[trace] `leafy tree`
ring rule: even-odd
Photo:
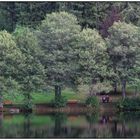
[[[139,5],[140,7],[140,2],[126,2],[125,6],[120,12],[121,15],[124,22],[125,21],[127,23],[133,23],[135,25],[140,26],[140,12]]]
[[[136,64],[137,57],[137,53],[139,49],[139,41],[138,36],[139,38],[138,31],[138,27],[135,26],[131,24],[127,24],[122,22],[115,22],[111,28],[109,30],[110,35],[108,38],[108,53],[110,58],[110,62],[112,67],[115,74],[118,75],[120,82],[121,80],[122,90],[122,94],[123,98],[125,98],[126,92],[126,82],[128,82],[128,80],[132,73],[131,72]]]
[[[1,17],[0,25],[0,29],[4,30],[2,29],[4,29],[11,32],[15,29],[16,24],[17,20],[16,13],[17,13],[16,8],[16,2],[1,2],[0,5],[0,19]]]
[[[80,32],[80,27],[78,24],[76,17],[71,14],[69,14],[65,12],[58,12],[60,13],[56,13],[48,14],[45,19],[40,26],[40,34],[38,31],[38,36],[40,41],[40,45],[45,53],[45,58],[43,64],[44,62],[45,69],[47,69],[47,73],[46,77],[47,81],[47,84],[55,87],[55,96],[56,98],[60,96],[61,96],[61,88],[65,85],[70,85],[73,81],[70,79],[73,77],[76,67],[76,58],[77,58],[76,54],[75,49],[77,45],[77,39],[78,35]]]
[[[47,2],[43,1],[45,2],[16,2],[17,20],[18,18],[17,23],[19,25],[20,25],[34,28],[38,26],[45,17],[46,14],[49,13],[50,13],[57,10],[58,8],[56,6],[56,2]]]
[[[60,7],[60,9],[61,10],[69,12],[73,14],[77,17],[78,20],[80,25],[81,25],[83,29],[84,28],[88,27],[94,29],[92,28],[100,29],[100,25],[104,19],[108,14],[108,11],[110,11],[112,4],[111,2],[61,2]],[[62,7],[61,5],[63,5],[63,8],[61,8]]]
[[[25,58],[21,67],[18,75],[16,79],[20,83],[21,87],[22,90],[25,96],[25,105],[27,105],[27,108],[30,108],[31,102],[31,94],[30,94],[32,91],[40,89],[43,84],[44,84],[44,79],[42,78],[46,75],[45,74],[44,68],[39,59],[40,57],[41,59],[41,53],[42,53],[40,49],[39,48],[38,44],[38,40],[36,36],[34,35],[33,31],[32,31],[28,28],[23,27],[19,27],[15,30],[14,34],[17,45],[17,46],[25,57]]]
[[[91,85],[96,83],[99,81],[103,82],[104,81],[107,74],[107,60],[108,58],[106,50],[107,49],[105,41],[102,38],[96,30],[88,29],[84,29],[81,33],[80,39],[79,60],[79,70],[80,76],[78,77],[82,77],[79,80],[84,83],[89,84]]]
[[[114,6],[113,8],[113,5],[107,16],[102,22],[100,26],[100,33],[104,38],[108,36],[109,34],[108,30],[109,28],[110,27],[114,24],[112,23],[119,21],[121,18],[121,16],[120,16],[118,8]]]
[[[22,54],[18,48],[16,47],[16,43],[15,43],[13,38],[12,35],[5,31],[1,31],[0,34],[0,99],[2,102],[2,94],[3,92],[8,90],[11,87],[13,87],[13,85],[18,73],[18,68],[21,64],[22,61],[21,60],[23,59]]]

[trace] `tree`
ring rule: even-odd
[[[94,29],[92,28],[100,29],[100,25],[105,17],[107,16],[108,12],[109,11],[110,11],[112,4],[111,2],[61,2],[59,8],[60,6],[60,10],[66,11],[71,13],[75,15],[77,18],[79,23],[82,27],[83,28],[84,28],[88,27]],[[63,4],[63,8],[61,8],[62,6]]]
[[[107,40],[108,44],[108,52],[110,59],[110,63],[112,67],[115,74],[118,75],[120,82],[121,80],[122,90],[122,95],[124,99],[126,95],[126,83],[131,75],[131,71],[133,70],[136,63],[137,57],[137,53],[139,49],[139,41],[138,36],[139,38],[138,31],[138,27],[135,26],[131,24],[129,24],[122,22],[115,22],[111,28],[109,30],[110,35]]]
[[[96,30],[94,30],[87,28],[88,29],[84,29],[81,33],[80,39],[79,58],[79,70],[81,81],[87,84],[93,85],[100,81],[101,82],[103,82],[104,81],[107,74],[107,58],[108,60],[107,51],[106,53],[107,48],[106,44],[104,40],[99,34]]]
[[[43,20],[44,19],[46,14],[54,11],[58,11],[59,8],[57,2],[0,2],[0,19],[1,17],[0,25],[0,29],[4,29],[10,32],[13,32],[15,30],[16,26],[16,25],[20,25],[34,28],[40,24],[41,20]]]
[[[125,21],[127,23],[131,23],[135,25],[140,26],[140,19],[139,21],[140,17],[140,12],[139,5],[140,7],[140,2],[126,2],[125,6],[120,12],[121,15],[124,22]]]
[[[44,68],[40,61],[41,59],[42,53],[40,49],[38,44],[38,40],[36,36],[34,35],[33,30],[32,32],[29,28],[21,27],[17,27],[14,33],[15,38],[17,45],[17,46],[25,57],[24,61],[23,62],[21,67],[19,68],[20,70],[18,74],[17,78],[16,78],[20,85],[25,97],[25,104],[28,110],[29,109],[30,109],[32,104],[31,103],[31,93],[32,91],[40,89],[43,84],[44,84],[44,80],[45,72]]]
[[[77,45],[77,38],[80,32],[80,27],[78,24],[76,17],[72,15],[65,12],[58,12],[60,13],[56,13],[48,14],[45,19],[40,26],[40,34],[38,31],[38,36],[40,41],[40,45],[45,53],[44,65],[47,70],[47,76],[46,74],[47,84],[48,84],[55,87],[55,96],[56,98],[61,96],[61,89],[64,85],[68,85],[72,83],[71,78],[76,68],[76,56],[75,49]]]
[[[110,27],[114,24],[112,23],[119,21],[121,18],[119,14],[119,9],[118,11],[117,7],[113,7],[112,5],[112,9],[109,11],[108,15],[104,20],[104,22],[103,20],[100,26],[100,33],[105,39],[109,34],[108,30],[109,28]]]
[[[55,5],[56,5],[56,2],[16,2],[17,16],[17,24],[23,26],[31,27],[32,28],[36,28],[41,22],[45,17],[46,14],[49,13],[50,13],[58,9]]]
[[[16,2],[1,2],[0,5],[0,19],[1,17],[0,26],[1,24],[0,29],[4,29],[11,32],[15,29],[16,24],[17,20],[16,13],[17,13],[16,8]]]
[[[12,87],[15,82],[16,82],[15,80],[17,76],[18,72],[18,68],[21,64],[22,63],[22,59],[24,59],[21,52],[20,51],[18,47],[17,49],[16,43],[15,43],[13,38],[12,35],[5,31],[1,31],[0,34],[0,99],[2,103],[2,96],[3,92],[7,90],[11,87]]]

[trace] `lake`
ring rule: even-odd
[[[80,114],[66,114],[62,113],[46,114],[38,115],[40,114],[18,114],[14,115],[10,114],[0,114],[0,138],[140,138],[140,113],[138,112],[135,112],[131,113],[102,113]]]

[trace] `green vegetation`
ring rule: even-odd
[[[32,102],[35,103],[49,103],[53,100],[55,96],[53,90],[51,93],[51,91],[49,92],[34,92],[30,95],[32,95]],[[77,93],[69,89],[64,89],[66,90],[62,90],[62,96],[65,96],[66,100],[78,100],[82,102],[84,102],[86,98],[87,95],[83,93]],[[4,100],[10,100],[14,102],[12,103],[21,104],[22,104],[24,97],[22,94],[18,93],[13,93],[11,94],[5,93],[3,99]]]
[[[107,42],[108,46],[109,64],[109,66],[111,70],[110,76],[112,75],[114,79],[114,82],[120,82],[122,86],[122,95],[124,99],[126,95],[126,83],[131,81],[131,77],[134,78],[134,73],[135,75],[137,74],[135,69],[138,68],[139,68],[139,62],[137,62],[139,59],[139,51],[140,51],[138,46],[139,42],[139,31],[138,27],[131,24],[127,24],[122,22],[115,22],[111,28],[110,26],[109,33],[111,34],[109,38],[108,36]]]
[[[124,120],[128,122],[133,122],[134,120],[139,121],[140,121],[140,112],[138,111],[134,111],[132,112],[120,112],[118,117],[120,121],[121,120]]]
[[[39,26],[40,31],[36,32],[39,39],[39,42],[40,46],[44,53],[43,56],[44,59],[41,62],[45,68],[46,74],[46,84],[47,84],[54,87],[55,91],[55,97],[57,101],[59,97],[61,97],[61,88],[69,84],[69,85],[73,82],[70,82],[71,78],[75,76],[75,72],[76,68],[75,69],[76,64],[75,63],[77,55],[75,52],[77,45],[77,40],[79,36],[80,31],[80,27],[76,18],[76,17],[71,14],[69,14],[65,12],[59,12],[61,13],[56,13],[48,14],[45,18],[41,23],[40,28]]]
[[[14,124],[15,125],[19,124],[23,124],[24,122],[24,116],[20,115],[16,116],[11,116],[11,119],[10,117],[6,119],[5,117],[3,124],[4,122],[4,126],[9,127],[9,125]]]
[[[92,124],[93,122],[93,124],[97,122],[98,122],[99,118],[99,113],[97,112],[93,113],[90,113],[86,115],[86,118],[88,122]]]
[[[45,125],[43,124],[49,125],[53,125],[54,124],[51,118],[51,116],[33,116],[35,115],[29,116],[15,115],[16,116],[11,116],[11,119],[9,115],[9,118],[4,119],[4,122],[3,122],[5,126],[10,127],[8,126],[12,124],[13,125],[19,125],[20,123],[20,125],[25,123],[26,119],[29,119],[32,124],[35,125],[39,125],[37,126],[41,125]]]
[[[120,101],[118,104],[119,109],[124,110],[132,111],[130,110],[135,111],[140,110],[140,98],[136,97],[138,98],[126,98]]]
[[[91,106],[96,108],[99,107],[99,101],[97,97],[95,96],[90,96],[92,97],[88,97],[86,100],[86,105]]]
[[[4,100],[10,100],[14,103],[18,103],[22,104],[26,110],[32,109],[34,103],[46,103],[52,101],[55,106],[58,107],[66,105],[66,100],[73,99],[79,100],[91,106],[97,107],[98,102],[96,97],[97,93],[109,93],[112,89],[116,94],[119,86],[121,88],[122,96],[125,100],[127,85],[131,85],[135,89],[134,93],[137,95],[140,82],[140,50],[139,43],[140,37],[139,2],[132,3],[128,2],[80,2],[81,3],[73,2],[38,2],[40,3],[32,2],[26,3],[14,2],[10,3],[8,2],[4,3],[0,2],[0,54],[0,106],[2,106]],[[87,90],[82,93],[78,91],[80,86],[82,90],[85,86]],[[66,87],[76,91],[65,91]],[[51,88],[50,92],[46,92],[50,88]],[[87,98],[90,94],[91,98]],[[134,108],[138,108],[134,104]],[[66,99],[63,98],[64,95]]]
[[[67,102],[66,98],[64,97],[66,96],[62,96],[58,97],[52,100],[51,103],[54,107],[58,108],[61,107],[65,107]]]

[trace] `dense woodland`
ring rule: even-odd
[[[0,85],[1,101],[4,94],[12,90],[16,90],[21,91],[18,93],[24,95],[26,104],[30,104],[31,92],[37,90],[46,90],[51,87],[55,91],[56,99],[61,97],[61,90],[66,87],[69,87],[75,89],[80,85],[88,85],[89,89],[89,93],[94,95],[99,92],[107,92],[111,90],[117,91],[117,87],[121,85],[123,99],[126,95],[126,86],[128,84],[134,87],[136,94],[140,83],[140,7],[140,2],[0,2],[0,80]]]

